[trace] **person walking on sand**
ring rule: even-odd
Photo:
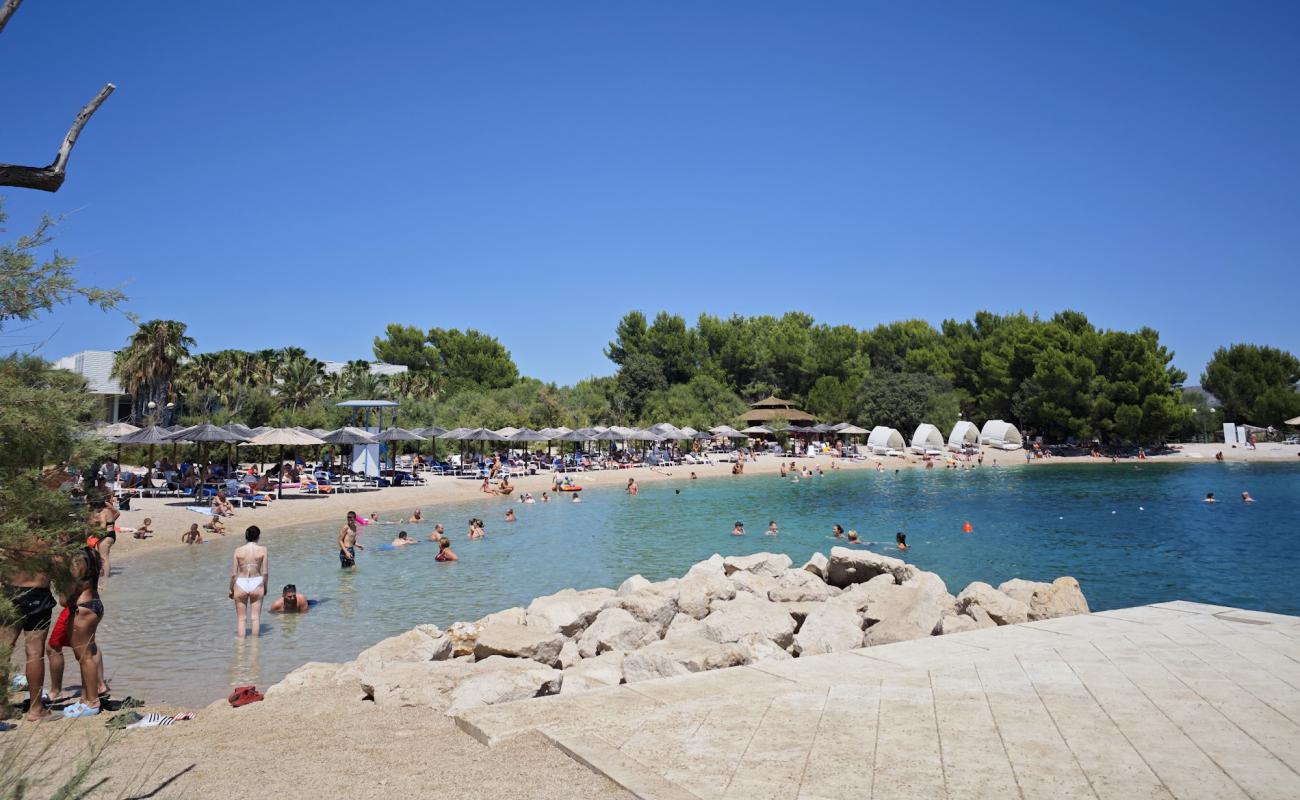
[[[3,590],[14,610],[14,624],[0,628],[0,640],[12,649],[21,634],[23,638],[26,661],[25,670],[30,698],[26,718],[29,722],[49,717],[49,712],[42,703],[41,694],[45,677],[44,643],[56,602],[50,588],[51,582],[47,574],[40,572],[17,572],[11,574]],[[41,554],[46,549],[43,543],[34,540],[21,554],[28,557]]]
[[[435,542],[439,541],[445,534],[445,529],[442,523],[436,523],[432,533],[429,535],[428,540]]]
[[[245,623],[248,618],[252,637],[260,636],[260,613],[269,579],[269,557],[266,548],[259,544],[260,530],[257,526],[249,526],[245,533],[246,542],[233,553],[229,596],[234,600],[237,620],[237,638],[245,638]]]
[[[357,516],[355,511],[348,511],[344,525],[340,529],[338,537],[339,556],[341,568],[355,571],[356,567],[355,559],[357,550],[364,550],[364,546],[357,542]]]

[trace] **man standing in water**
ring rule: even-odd
[[[14,617],[12,623],[0,629],[0,640],[13,647],[20,634],[24,637],[26,664],[25,670],[30,698],[26,719],[33,722],[51,715],[42,703],[41,696],[45,678],[45,653],[44,642],[56,603],[50,588],[50,578],[43,572],[13,572],[9,577],[3,590],[13,605]],[[29,551],[22,554],[28,556],[35,554]]]
[[[357,542],[357,517],[355,511],[348,511],[345,524],[340,528],[338,540],[340,564],[341,568],[355,571],[356,567],[355,556],[357,550],[364,550],[364,546]]]

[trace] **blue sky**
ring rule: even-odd
[[[66,186],[56,195],[7,189],[10,238],[45,212],[68,214],[58,240],[89,282],[125,286],[134,314],[185,320],[202,350],[301,345],[320,358],[364,357],[387,322],[482,329],[501,338],[526,374],[563,382],[613,370],[600,351],[626,310],[759,314],[800,308],[825,321],[863,327],[900,318],[966,318],[979,309],[1049,313],[1070,306],[1108,327],[1156,326],[1194,381],[1215,346],[1245,340],[1300,350],[1294,291],[1300,244],[1300,5],[1292,3],[580,3],[60,3],[29,0],[0,37],[0,161],[47,163],[75,111],[107,80],[119,85],[77,144]],[[46,341],[45,356],[120,346],[132,330],[126,319],[74,307],[22,335]]]

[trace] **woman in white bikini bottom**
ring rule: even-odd
[[[257,637],[260,633],[260,618],[262,602],[265,596],[269,575],[269,560],[266,548],[258,543],[261,531],[255,526],[250,526],[245,533],[246,543],[234,551],[230,583],[230,596],[234,601],[237,620],[237,638],[244,638],[247,624],[251,626],[251,635]]]

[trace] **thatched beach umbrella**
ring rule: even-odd
[[[284,474],[283,470],[285,446],[312,446],[321,445],[325,443],[321,438],[294,428],[270,428],[251,439],[247,444],[259,446],[279,446],[278,474],[277,487],[277,498],[282,497],[282,488],[284,481]]]
[[[140,428],[131,424],[123,422],[106,424],[96,427],[93,432],[100,437],[111,440],[137,432]]]
[[[378,444],[378,440],[366,431],[355,427],[345,426],[319,437],[324,443],[340,445],[363,445]]]
[[[395,473],[395,464],[396,452],[395,448],[391,447],[391,443],[401,441],[425,441],[424,437],[413,431],[398,427],[391,427],[373,436],[378,442],[390,443],[390,452],[392,468]]]
[[[209,423],[202,423],[171,434],[167,437],[169,441],[197,443],[199,447],[199,467],[201,476],[205,459],[206,443],[219,443],[234,444],[247,440],[241,436]],[[196,500],[201,506],[203,499],[201,483],[196,494]]]
[[[155,445],[169,442],[169,432],[164,428],[157,426],[149,426],[119,437],[115,440],[119,446],[124,445],[147,445],[149,449],[147,464],[147,477],[152,487],[153,469],[153,453]]]

